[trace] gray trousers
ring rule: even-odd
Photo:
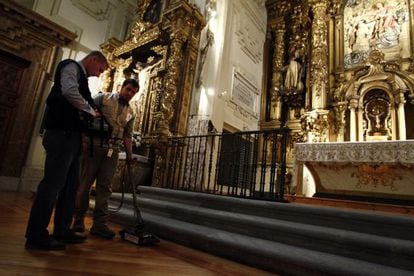
[[[83,220],[86,213],[89,207],[89,196],[91,187],[96,179],[96,188],[95,207],[93,213],[93,222],[96,227],[105,225],[109,216],[108,209],[108,201],[112,193],[111,182],[116,170],[119,150],[114,147],[112,155],[108,158],[108,147],[97,145],[93,147],[93,156],[91,156],[89,152],[83,155],[81,174],[80,185],[77,192],[74,217],[75,220]]]

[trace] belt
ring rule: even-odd
[[[108,145],[115,146],[120,146],[122,144],[123,140],[124,139],[119,138],[101,139],[97,137],[93,137],[92,140],[94,145],[103,145],[110,146]]]

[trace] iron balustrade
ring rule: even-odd
[[[283,200],[285,186],[287,141],[289,132],[288,127],[270,130],[217,134],[183,137],[170,137],[167,146],[167,154],[165,158],[164,168],[160,170],[161,187],[166,188],[192,191],[247,198],[275,200]]]

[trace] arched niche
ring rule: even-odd
[[[405,113],[406,123],[406,138],[410,140],[414,140],[414,103],[408,104],[407,103],[405,110],[404,108]]]
[[[383,61],[384,55],[380,50],[373,50],[370,53],[363,68],[355,71],[354,76],[343,87],[342,96],[337,98],[337,102],[347,105],[342,114],[336,116],[344,116],[345,127],[346,129],[344,137],[349,138],[343,140],[356,141],[391,140],[405,140],[407,125],[412,124],[412,119],[406,116],[406,107],[413,97],[413,80],[406,74],[399,70],[398,66]]]
[[[361,100],[363,115],[361,123],[362,123],[362,127],[363,137],[364,141],[381,140],[392,140],[393,128],[394,124],[392,118],[395,118],[394,109],[391,109],[392,103],[392,99],[388,92],[384,90],[380,89],[372,89],[365,93]]]

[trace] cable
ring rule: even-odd
[[[135,219],[135,226],[121,230],[120,233],[121,237],[125,240],[140,246],[152,245],[156,244],[160,242],[159,238],[154,235],[150,233],[145,232],[144,228],[145,226],[140,210],[139,211],[137,196],[136,185],[133,184],[132,177],[131,164],[127,161],[126,166],[128,176],[129,186],[131,187]]]
[[[128,170],[129,182],[132,189],[132,193],[134,209],[135,213],[136,221],[137,225],[142,225],[144,224],[143,219],[140,212],[137,201],[137,197],[136,188],[133,182],[131,177],[132,175],[131,169],[131,165],[130,164],[126,164],[127,172]]]
[[[120,211],[123,205],[125,198],[125,177],[127,165],[126,163],[123,168],[121,182],[120,180],[121,192],[121,199],[120,203],[118,207],[108,207],[108,212],[112,214],[114,214]],[[131,177],[131,175],[128,176]]]

